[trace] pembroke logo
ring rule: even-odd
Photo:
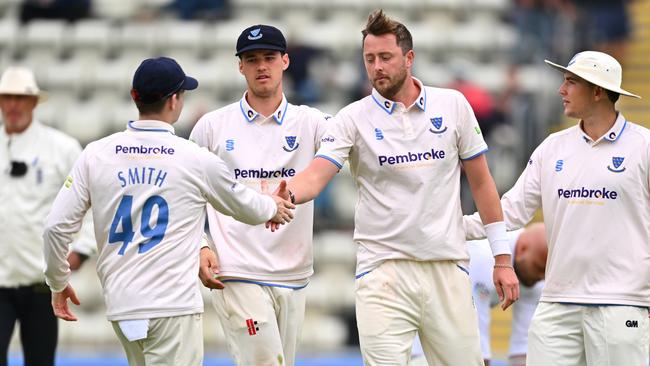
[[[256,40],[261,39],[263,35],[261,32],[261,28],[256,28],[258,29],[251,30],[249,36],[248,34],[248,39],[251,40]]]
[[[283,146],[283,149],[288,152],[290,152],[294,151],[299,147],[299,143],[296,142],[296,136],[285,136],[285,139],[288,146]]]
[[[621,166],[623,165],[624,157],[612,157],[612,163],[613,167],[609,165],[608,164],[607,169],[613,172],[618,173],[625,171],[626,168]]]
[[[443,129],[443,117],[435,117],[430,119],[430,120],[432,124],[433,128],[430,128],[429,131],[435,134],[439,134],[443,133],[448,129],[445,125]]]

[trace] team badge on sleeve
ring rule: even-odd
[[[71,176],[67,176],[66,181],[65,179],[64,185],[66,188],[70,188],[73,182],[73,178]]]

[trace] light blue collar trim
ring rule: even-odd
[[[133,131],[159,132],[167,132],[175,135],[174,127],[170,124],[165,122],[153,120],[138,120],[134,121],[129,121],[127,124],[127,129]]]
[[[617,141],[623,133],[627,125],[627,122],[623,115],[619,112],[616,120],[614,124],[611,129],[607,132],[603,138],[611,142]]]
[[[397,103],[384,97],[375,89],[373,88],[371,96],[377,105],[390,115],[394,112],[395,105]],[[426,103],[427,99],[426,90],[424,86],[420,80],[412,76],[412,80],[420,87],[420,93],[413,105],[417,106],[420,110],[425,111],[426,109]],[[408,107],[409,109],[412,105]]]
[[[252,123],[260,114],[251,107],[248,103],[246,99],[247,91],[246,91],[240,101],[240,108],[244,117],[248,121],[246,122]],[[282,124],[285,117],[288,106],[288,102],[283,92],[282,99],[280,104],[273,114],[273,118],[278,125]]]

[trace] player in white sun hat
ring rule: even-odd
[[[566,116],[580,120],[577,125],[551,135],[543,141],[533,153],[526,168],[512,189],[503,196],[502,203],[506,223],[510,229],[516,229],[529,222],[538,208],[542,208],[549,241],[545,287],[530,327],[527,365],[648,365],[648,307],[650,303],[650,196],[650,130],[626,120],[614,105],[620,95],[641,98],[621,88],[622,68],[614,58],[601,52],[585,51],[574,56],[566,67],[547,61],[549,65],[563,72],[564,80],[559,89]],[[483,236],[483,229],[477,214],[465,219],[468,240]]]

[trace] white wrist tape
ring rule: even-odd
[[[487,238],[491,248],[493,256],[500,255],[504,254],[511,255],[511,252],[509,244],[509,240],[507,235],[505,222],[501,221],[484,225]]]

